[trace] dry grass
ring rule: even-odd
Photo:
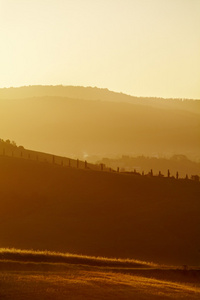
[[[172,270],[166,267],[162,267],[149,263],[131,260],[117,259],[97,258],[93,257],[44,251],[32,251],[12,249],[0,249],[0,299],[4,300],[41,299],[50,299],[59,300],[68,299],[72,300],[91,299],[136,299],[140,300],[151,299],[200,299],[200,291],[199,278],[194,277],[192,281],[188,282],[187,278],[190,271],[186,271],[184,281],[180,274],[180,270],[173,269],[174,274],[174,278],[163,279],[171,276]]]
[[[68,299],[199,299],[200,295],[200,288],[191,285],[171,282],[127,274],[99,271],[76,269],[68,267],[68,269],[64,272],[35,272],[30,271],[22,272],[2,272],[0,276],[0,283],[2,287],[0,293],[1,299],[53,299],[57,300]]]
[[[8,260],[13,261],[45,263],[45,262],[50,263],[60,263],[77,264],[81,264],[93,266],[97,266],[120,267],[126,267],[139,268],[156,267],[157,265],[153,263],[145,262],[137,260],[129,259],[114,259],[102,257],[96,257],[83,255],[79,255],[67,253],[63,253],[48,251],[41,251],[25,250],[10,248],[0,248],[0,260]]]

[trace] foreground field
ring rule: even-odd
[[[0,299],[4,300],[19,299],[54,299],[56,300],[71,299],[136,299],[140,300],[147,299],[200,299],[200,283],[199,285],[200,274],[200,270],[184,270],[172,268],[131,260],[120,260],[90,257],[56,253],[24,251],[14,250],[0,249]]]

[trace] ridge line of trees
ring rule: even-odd
[[[115,172],[116,173],[132,175],[152,177],[158,177],[162,178],[162,177],[174,179],[178,179],[180,178],[178,170],[176,173],[176,176],[171,176],[169,168],[166,175],[168,176],[164,176],[160,170],[158,174],[154,175],[152,168],[148,173],[144,174],[143,170],[141,174],[135,170],[133,171],[120,171],[119,167],[115,170],[107,166],[103,163],[97,164],[91,164],[86,161],[82,161],[78,159],[73,159],[56,155],[49,154],[26,149],[22,146],[17,146],[16,142],[14,141],[0,139],[0,142],[7,145],[10,149],[6,149],[6,147],[2,147],[2,151],[0,155],[14,157],[18,157],[33,160],[46,162],[55,164],[60,165],[64,167],[73,167],[79,169],[89,169],[99,171]],[[191,180],[198,181],[200,180],[200,176],[196,175],[191,175]],[[184,179],[189,180],[187,173]]]

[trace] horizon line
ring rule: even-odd
[[[105,90],[112,93],[121,94],[125,96],[137,98],[141,98],[158,99],[162,99],[171,100],[169,99],[178,100],[183,100],[181,101],[187,100],[200,101],[200,98],[193,98],[175,97],[171,97],[153,96],[138,96],[129,94],[124,92],[111,90],[109,88],[93,86],[86,86],[76,85],[72,85],[54,84],[56,85],[48,84],[34,84],[32,85],[13,86],[5,87],[0,87],[0,91],[2,89],[16,89],[20,88],[37,87],[71,87],[84,88],[88,89],[86,88]]]

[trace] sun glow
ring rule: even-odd
[[[1,87],[43,84],[58,84],[105,87],[113,90],[139,96],[156,96],[167,97],[200,98],[200,38],[199,34],[200,22],[200,2],[196,0],[176,0],[172,1],[162,0],[106,1],[77,0],[73,1],[55,0],[47,1],[3,0],[0,5],[1,49],[0,62],[1,72],[0,77]]]

